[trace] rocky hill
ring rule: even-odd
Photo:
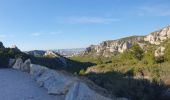
[[[105,41],[101,43],[98,45],[92,45],[88,47],[84,53],[84,55],[91,53],[90,54],[90,55],[97,56],[101,56],[108,57],[112,56],[116,53],[122,53],[127,50],[131,48],[133,44],[138,44],[142,47],[140,48],[144,48],[145,45],[148,45],[148,41],[151,44],[159,45],[162,42],[169,38],[170,38],[170,27],[166,27],[158,31],[153,32],[146,36],[134,36],[123,38],[117,40],[113,40]]]

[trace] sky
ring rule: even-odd
[[[79,48],[84,48],[92,44],[97,44],[103,41],[108,40],[112,40],[128,36],[137,35],[145,35],[162,28],[170,25],[170,0],[0,0],[0,41],[2,41],[6,47],[11,47],[11,45],[17,45],[20,49],[24,51],[31,50],[43,50],[56,49]]]

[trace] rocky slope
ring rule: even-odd
[[[122,98],[118,98],[112,97],[113,98],[111,99],[110,97],[107,93],[107,91],[97,86],[88,80],[86,79],[81,79],[78,77],[72,75],[65,72],[52,70],[46,67],[38,65],[33,64],[32,65],[30,60],[26,60],[24,63],[23,60],[19,58],[19,60],[18,58],[13,66],[14,69],[20,70],[28,73],[34,77],[39,86],[44,88],[47,90],[48,94],[60,96],[64,97],[64,98],[60,100],[111,100],[113,99],[114,100],[120,99],[119,100]],[[122,100],[126,100],[128,99],[124,98]]]
[[[121,53],[125,51],[130,48],[131,48],[132,45],[136,43],[140,45],[142,49],[146,44],[147,46],[147,42],[150,42],[148,43],[158,45],[162,42],[169,38],[170,38],[170,26],[168,27],[166,27],[158,31],[153,32],[150,34],[146,36],[134,36],[123,38],[116,40],[105,41],[101,43],[98,45],[92,45],[88,47],[84,53],[84,55],[89,54],[89,53],[94,56],[98,56],[101,55],[99,56],[109,57],[116,53]]]

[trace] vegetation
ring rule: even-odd
[[[157,46],[153,45],[149,45],[143,49],[142,50],[138,44],[133,45],[130,50],[128,50],[123,53],[118,54],[110,58],[106,58],[101,56],[97,57],[92,57],[89,55],[74,57],[71,59],[82,62],[92,62],[96,64],[90,67],[86,70],[84,69],[80,70],[79,75],[82,75],[89,78],[91,80],[98,85],[108,90],[109,92],[110,93],[119,97],[126,97],[133,100],[157,100],[161,99],[161,93],[166,90],[166,89],[170,84],[170,79],[169,81],[170,73],[170,42],[166,41],[160,45],[158,46],[162,46],[166,47],[164,56],[156,57],[155,56],[155,51],[157,47]]]

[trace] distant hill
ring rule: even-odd
[[[87,55],[100,56],[108,57],[112,56],[116,53],[122,53],[127,50],[131,48],[133,44],[138,44],[143,48],[147,45],[151,44],[158,45],[162,43],[164,41],[170,38],[170,26],[169,26],[167,27],[166,27],[157,31],[153,32],[148,35],[144,36],[132,36],[119,39],[115,40],[111,40],[105,41],[101,43],[98,45],[92,45],[86,48],[86,50],[84,54]]]

